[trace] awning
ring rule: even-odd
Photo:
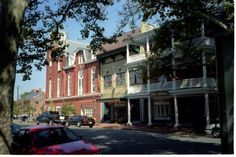
[[[100,99],[101,102],[108,103],[126,103],[127,101],[127,99],[123,98],[110,98],[106,99]]]

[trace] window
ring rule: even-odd
[[[111,87],[112,85],[112,75],[106,75],[108,76],[104,76],[104,86],[107,87]]]
[[[71,96],[72,92],[72,84],[71,75],[68,75],[68,96]]]
[[[58,78],[57,83],[57,97],[60,97],[60,88],[61,80],[62,79]]]
[[[83,93],[83,72],[81,69],[78,73],[78,93],[79,95]]]
[[[159,101],[154,103],[154,118],[157,119],[169,119],[170,117],[170,113],[171,113],[170,109],[170,105],[168,99],[161,99],[163,100],[159,100]]]
[[[52,61],[50,59],[49,64],[50,68],[52,65]]]
[[[52,80],[50,78],[49,83],[49,98],[52,98]]]
[[[62,70],[61,69],[61,63],[62,62],[58,61],[58,71]]]
[[[130,72],[130,85],[142,84],[142,80],[141,75],[139,70],[134,70]]]
[[[93,117],[93,109],[91,108],[85,108],[84,111],[85,115],[89,117]]]
[[[79,55],[78,58],[78,64],[83,64],[84,60],[84,59],[83,55]]]
[[[95,83],[95,70],[94,66],[91,70],[91,93],[94,93],[95,91],[96,84]]]
[[[70,66],[74,65],[74,54],[67,54],[66,59],[66,66]]]
[[[75,132],[65,127],[61,128],[50,128],[45,130],[41,130],[34,132],[33,136],[34,142],[36,148],[40,148],[42,147],[54,145],[70,142],[77,140],[78,140],[78,137]]]
[[[117,87],[118,86],[125,85],[125,73],[117,73],[116,82]]]
[[[28,130],[20,130],[15,136],[13,139],[13,141],[22,147],[22,149],[28,147],[30,147],[32,144],[31,138],[29,134]]]

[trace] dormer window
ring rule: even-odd
[[[74,58],[74,56],[75,55],[71,54],[68,56],[68,60],[69,66],[70,66],[74,64],[73,62]]]
[[[61,63],[62,62],[58,61],[58,71],[62,70],[61,69]]]
[[[78,58],[78,64],[83,64],[84,63],[84,59],[83,55],[79,55]]]

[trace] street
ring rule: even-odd
[[[169,154],[220,154],[220,138],[215,138],[203,136],[191,136],[183,135],[165,134],[153,133],[141,131],[121,130],[117,129],[93,128],[83,127],[79,128],[75,127],[70,127],[75,130],[78,134],[83,136],[83,139],[87,141],[97,145],[101,150],[101,154],[164,154],[162,155]]]
[[[96,127],[90,128],[86,126],[79,127],[73,126],[69,127],[74,130],[79,136],[83,136],[82,139],[93,144],[97,145],[100,149],[102,154],[160,154],[164,155],[169,154],[221,154],[220,145],[220,138],[213,138],[209,136],[185,135],[175,134],[171,133],[165,134],[153,132],[141,131],[137,131],[124,129],[108,128],[104,128]],[[33,123],[17,123],[23,127],[30,125],[36,125]]]

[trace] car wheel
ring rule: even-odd
[[[212,129],[212,136],[216,138],[219,137],[220,137],[220,129],[216,127]]]
[[[69,122],[66,122],[65,124],[68,128],[70,126]]]
[[[53,125],[53,120],[50,120],[49,123],[49,125]]]
[[[90,128],[94,127],[92,126],[94,125],[89,125]]]
[[[40,122],[38,121],[35,123],[38,125],[40,125]]]
[[[77,125],[77,127],[81,127],[81,122],[78,122]]]

